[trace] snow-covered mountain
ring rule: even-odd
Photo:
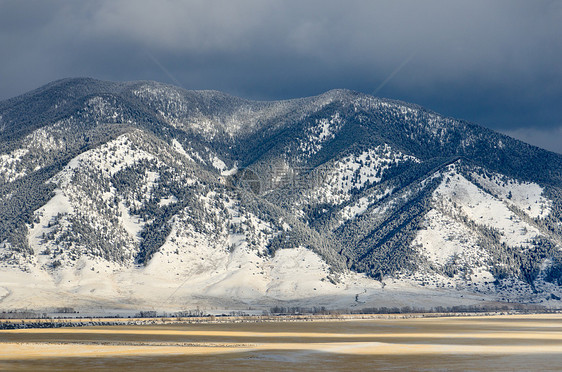
[[[252,102],[213,91],[190,91],[154,82],[111,83],[88,79],[64,79],[0,104],[0,309],[60,306],[89,307],[175,308],[272,306],[283,302],[344,308],[397,305],[435,306],[491,301],[537,302],[558,307],[562,280],[562,156],[529,145],[473,124],[445,117],[412,104],[378,98],[345,90],[333,90],[316,97],[274,102]]]

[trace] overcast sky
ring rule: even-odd
[[[0,0],[0,100],[12,97],[59,78],[85,76],[109,80],[154,80],[178,85],[187,89],[216,89],[247,98],[260,99],[279,99],[314,95],[333,88],[346,88],[372,94],[416,103],[443,114],[475,122],[562,154],[562,1],[475,0],[457,1],[345,0],[237,0],[141,1],[137,0],[59,1]]]

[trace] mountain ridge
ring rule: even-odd
[[[416,105],[337,88],[317,96],[280,101],[250,101],[215,91],[193,91],[147,81],[114,83],[88,79],[61,79],[24,95],[0,102],[0,218],[0,263],[7,279],[0,284],[15,294],[0,303],[12,307],[30,300],[24,293],[29,288],[11,277],[42,278],[59,302],[63,292],[91,304],[93,292],[103,292],[99,302],[158,303],[158,291],[143,296],[123,277],[156,289],[147,277],[177,297],[169,306],[185,306],[198,297],[216,303],[269,304],[276,301],[324,301],[342,306],[360,306],[355,293],[365,290],[367,303],[380,301],[390,287],[419,300],[417,293],[442,293],[448,304],[482,296],[489,301],[543,302],[555,306],[562,282],[562,156],[521,142],[472,123],[445,117]],[[202,288],[172,291],[172,286],[192,281]],[[314,288],[298,282],[300,277],[309,275]],[[409,296],[400,297],[407,306]]]

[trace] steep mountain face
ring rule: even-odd
[[[151,304],[168,307],[265,305],[283,301],[349,307],[371,304],[452,304],[483,299],[558,304],[562,282],[562,157],[472,124],[440,116],[417,106],[342,90],[331,91],[315,97],[275,102],[252,102],[212,91],[191,91],[153,82],[110,83],[87,79],[69,79],[56,82],[0,104],[0,307],[28,307],[105,304],[140,306]]]

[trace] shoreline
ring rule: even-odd
[[[218,316],[214,315],[182,317],[126,317],[71,317],[49,318],[26,318],[0,319],[0,330],[9,330],[43,328],[61,328],[123,326],[168,325],[213,324],[258,323],[315,322],[359,321],[364,320],[389,320],[435,318],[514,317],[535,316],[562,315],[562,310],[545,312],[529,311],[500,311],[478,312],[440,313],[411,313],[389,314],[322,314],[280,315],[230,315]]]

